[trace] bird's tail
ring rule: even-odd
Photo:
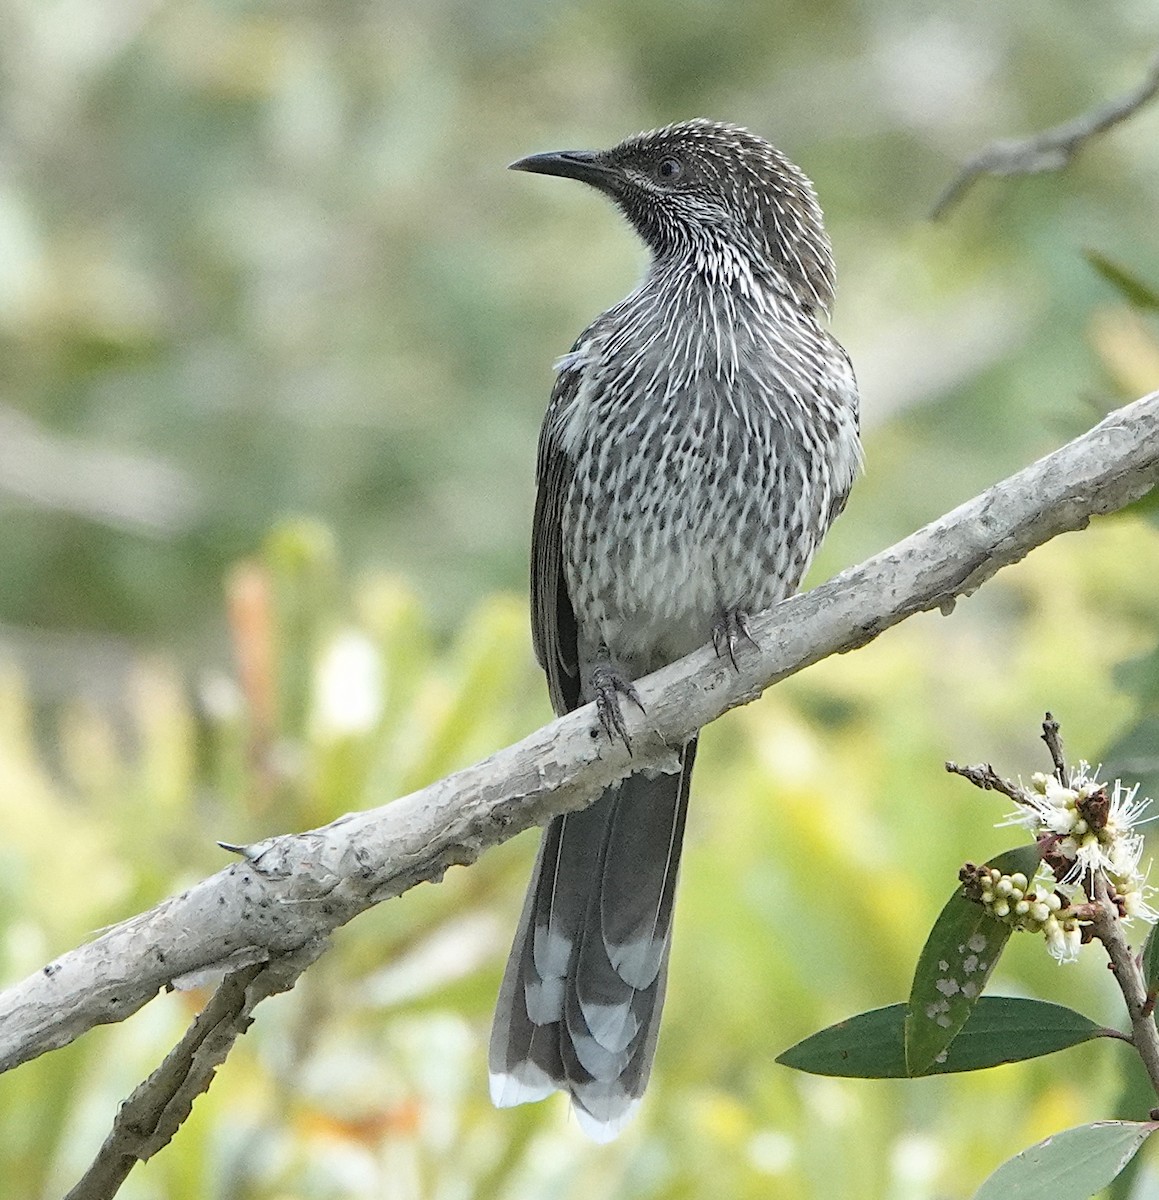
[[[586,810],[557,817],[546,829],[499,994],[490,1043],[491,1096],[502,1107],[542,1099],[555,1089],[568,1091],[582,1128],[597,1141],[610,1141],[630,1118],[642,1095],[651,1070],[664,994],[675,891],[696,741],[683,747],[679,774],[631,775]]]

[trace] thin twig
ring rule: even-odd
[[[1060,732],[1059,723],[1050,712],[1046,712],[1043,724],[1042,739],[1046,745],[1051,756],[1055,777],[1061,786],[1068,787],[1069,777]]]
[[[956,203],[979,177],[985,174],[1004,176],[1022,175],[1059,170],[1065,167],[1089,140],[1131,117],[1159,93],[1159,55],[1151,62],[1143,81],[1128,93],[1061,124],[1025,139],[1004,139],[993,142],[969,159],[935,204],[931,214],[932,219],[939,219]]]
[[[980,764],[972,766],[961,766],[948,760],[944,765],[947,772],[958,775],[982,790],[992,790],[1005,795],[1016,802],[1028,807],[1031,802],[1025,789],[1017,784],[998,775],[990,764]]]
[[[1093,937],[1102,943],[1109,957],[1113,973],[1122,992],[1132,1024],[1132,1042],[1146,1070],[1154,1092],[1159,1096],[1159,1030],[1149,1010],[1146,986],[1135,956],[1126,941],[1118,908],[1111,896],[1111,891],[1103,872],[1094,872],[1094,904],[1097,910],[1090,926]]]

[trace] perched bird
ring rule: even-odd
[[[533,641],[557,714],[593,701],[607,735],[625,737],[621,702],[638,702],[632,682],[711,641],[734,662],[748,635],[747,617],[794,592],[831,522],[841,512],[861,460],[856,382],[847,354],[824,327],[835,284],[831,250],[812,183],[779,150],[744,128],[695,119],[632,137],[605,152],[563,151],[523,157],[511,169],[582,180],[609,196],[648,246],[652,261],[634,292],[594,320],[561,361],[539,441],[531,571]],[[491,1095],[499,1107],[541,1099],[557,1088],[569,1093],[580,1124],[597,1141],[614,1138],[640,1103],[655,1052],[670,945],[674,896],[696,739],[682,747],[680,773],[633,773],[587,809],[555,818],[546,829],[498,999],[490,1047]]]

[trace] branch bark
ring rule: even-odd
[[[343,816],[319,829],[269,839],[244,849],[243,860],[58,958],[0,994],[0,1072],[74,1040],[95,1025],[123,1020],[180,977],[215,967],[231,972],[298,954],[317,957],[333,930],[373,905],[442,875],[448,866],[473,862],[482,851],[562,812],[580,808],[630,771],[671,764],[674,746],[731,708],[755,699],[768,686],[829,655],[858,648],[914,613],[939,607],[945,613],[999,570],[1052,538],[1133,502],[1159,482],[1159,391],[1109,415],[1092,430],[874,557],[750,621],[756,648],[742,648],[736,672],[707,647],[639,683],[646,712],[625,711],[633,754],[601,737],[591,708],[579,709],[473,766],[381,807]]]
[[[1146,986],[1138,963],[1124,935],[1118,909],[1111,899],[1106,877],[1100,872],[1095,875],[1093,900],[1096,914],[1091,924],[1095,936],[1103,945],[1124,998],[1132,1026],[1132,1042],[1146,1070],[1154,1092],[1159,1096],[1159,1031],[1149,1006]]]
[[[227,976],[182,1038],[157,1069],[139,1085],[118,1110],[111,1131],[94,1160],[77,1184],[65,1195],[65,1200],[105,1200],[114,1195],[133,1167],[166,1146],[188,1115],[197,1096],[208,1089],[215,1071],[228,1054],[235,1041],[252,1023],[251,1010],[262,998],[291,989],[302,972],[325,947],[316,942],[296,953],[239,970]]]
[[[936,220],[945,214],[983,174],[1007,176],[1039,173],[1064,169],[1089,140],[1131,117],[1159,93],[1159,56],[1155,56],[1142,81],[1128,93],[1056,126],[1025,139],[1004,139],[992,142],[967,161],[936,202],[930,217]]]

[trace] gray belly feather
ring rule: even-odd
[[[846,453],[837,437],[827,446],[788,407],[780,412],[769,402],[702,387],[697,395],[679,394],[653,407],[650,420],[606,405],[576,446],[577,466],[562,515],[567,583],[584,642],[601,643],[611,657],[639,674],[674,660],[709,641],[713,624],[727,611],[757,612],[795,591],[828,524],[835,462]]]

